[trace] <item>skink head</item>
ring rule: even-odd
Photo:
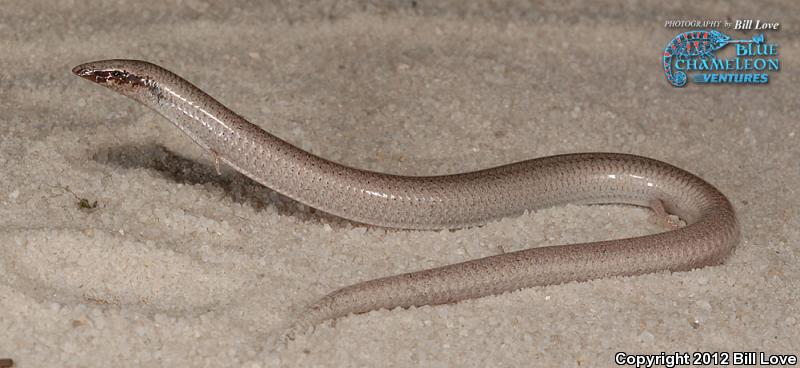
[[[147,87],[152,85],[152,79],[149,75],[151,70],[156,67],[152,64],[146,62],[134,60],[123,60],[115,59],[113,60],[105,60],[86,63],[76,66],[71,70],[74,74],[88,80],[105,86],[120,92],[131,92],[142,87]]]

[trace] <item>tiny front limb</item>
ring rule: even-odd
[[[220,164],[220,157],[219,153],[215,150],[213,149],[209,149],[212,154],[214,158],[214,165],[217,175],[221,175]]]
[[[686,224],[677,216],[671,214],[667,212],[665,207],[663,201],[659,199],[652,199],[649,204],[654,213],[654,217],[653,217],[657,224],[671,230],[679,228]]]

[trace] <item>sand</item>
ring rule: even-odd
[[[798,5],[792,1],[722,1],[639,5],[585,0],[538,6],[513,2],[461,3],[319,1],[263,5],[252,2],[52,2],[28,0],[0,3],[0,357],[14,358],[18,367],[195,366],[614,366],[614,352],[637,353],[739,351],[798,354],[800,346],[800,247],[798,88]],[[366,279],[427,268],[528,247],[624,237],[661,231],[645,209],[621,206],[562,206],[459,231],[421,232],[368,228],[316,212],[269,190],[226,167],[217,176],[211,157],[158,115],[129,100],[72,76],[69,69],[82,62],[108,58],[149,59],[176,71],[267,130],[311,152],[351,166],[402,174],[454,173],[552,154],[588,151],[628,152],[664,160],[702,176],[729,196],[741,217],[743,241],[724,265],[679,273],[661,273],[529,289],[443,306],[377,311],[324,324],[278,351],[264,349],[266,340],[299,308],[334,289]],[[781,22],[781,31],[767,33],[767,40],[780,44],[781,68],[766,86],[668,86],[660,66],[660,50],[678,31],[662,26],[665,18],[762,18]]]

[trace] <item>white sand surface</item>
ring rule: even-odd
[[[0,4],[0,358],[13,358],[19,367],[260,366],[613,366],[614,352],[758,351],[800,354],[800,213],[799,36],[800,4],[793,1],[648,2],[562,1],[545,6],[506,2],[307,2],[117,1],[7,1]],[[663,273],[536,288],[442,306],[373,312],[322,325],[277,352],[262,349],[266,340],[294,311],[330,291],[366,279],[427,268],[529,247],[624,237],[661,231],[645,209],[617,206],[553,208],[460,231],[424,232],[368,228],[316,212],[269,190],[226,167],[217,176],[210,157],[164,119],[132,101],[73,76],[69,69],[82,62],[108,58],[149,59],[178,72],[263,128],[311,152],[351,166],[402,174],[454,173],[552,154],[588,151],[628,152],[664,160],[702,176],[729,195],[741,218],[743,241],[724,265],[679,273]],[[782,29],[766,36],[780,46],[782,68],[766,86],[696,86],[679,89],[667,85],[659,62],[663,45],[679,31],[663,28],[665,18],[749,18],[781,21]],[[95,209],[80,208],[78,198],[98,203]]]

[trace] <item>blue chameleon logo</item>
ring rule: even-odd
[[[752,40],[733,40],[728,36],[716,30],[695,30],[679,34],[666,45],[663,56],[663,65],[666,78],[674,87],[683,87],[687,81],[687,77],[685,72],[674,70],[673,66],[675,60],[684,60],[692,58],[715,58],[715,52],[729,44],[738,43],[763,43],[764,39],[764,34],[754,36]]]

